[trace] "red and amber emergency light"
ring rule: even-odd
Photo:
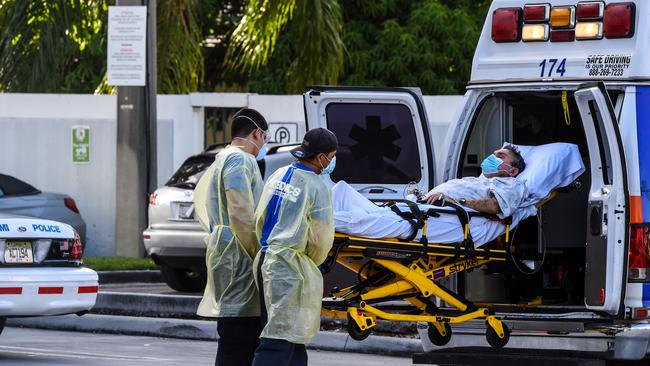
[[[551,42],[571,42],[575,40],[575,31],[573,30],[557,30],[551,32],[550,39]]]
[[[572,28],[575,24],[575,8],[572,6],[567,6],[563,7],[552,7],[550,18],[551,28]]]
[[[598,20],[602,19],[604,11],[604,2],[600,1],[596,1],[594,2],[582,2],[577,5],[576,15],[577,21],[590,20]]]
[[[606,38],[629,38],[634,35],[635,3],[613,3],[607,5],[604,10],[603,33]]]
[[[534,4],[532,5],[525,5],[523,12],[523,16],[524,22],[528,23],[535,22],[546,22],[549,20],[550,10],[550,4]]]
[[[581,22],[577,23],[575,31],[576,35],[576,39],[581,40],[595,40],[603,38],[602,26],[601,22],[596,21],[594,22]]]
[[[518,42],[521,38],[521,15],[522,11],[521,8],[502,8],[496,9],[493,13],[492,22],[492,39],[496,42]]]
[[[631,2],[612,3],[607,4],[603,1],[581,1],[575,6],[560,6],[552,7],[547,3],[528,4],[523,7],[499,8],[494,10],[492,20],[492,39],[496,42],[541,42],[550,40],[552,42],[571,42],[577,40],[599,40],[605,38],[613,39],[620,38],[630,38],[634,36],[635,28],[635,4]]]

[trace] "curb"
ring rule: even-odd
[[[96,303],[90,312],[100,314],[130,316],[137,316],[169,318],[198,319],[196,312],[202,297],[193,295],[168,295],[112,292],[100,292],[97,297]],[[379,320],[374,330],[375,333],[390,335],[396,335],[417,336],[417,328],[415,323],[393,322]],[[330,318],[321,316],[321,323],[323,330],[339,330],[345,327],[347,320]]]
[[[109,315],[88,314],[81,317],[74,315],[54,316],[27,318],[12,318],[7,320],[7,326],[42,329],[118,334],[189,339],[211,341],[217,340],[216,321],[199,320],[149,318]],[[327,331],[320,331],[307,347],[311,349],[344,352],[350,352],[402,356],[410,356],[423,350],[421,341],[416,338],[404,338],[380,336],[371,336],[363,341],[355,341],[346,333]]]
[[[142,315],[162,317],[174,317],[189,318],[196,317],[196,311],[201,300],[201,296],[183,295],[170,295],[127,293],[99,292],[95,304],[91,311],[106,314],[131,315]]]
[[[125,283],[138,282],[150,283],[153,282],[165,282],[160,271],[161,270],[118,270],[116,271],[97,271],[100,284]]]

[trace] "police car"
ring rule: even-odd
[[[303,95],[308,128],[327,127],[339,137],[338,165],[331,177],[334,181],[345,180],[368,198],[385,199],[403,198],[407,187],[415,185],[425,191],[446,180],[480,174],[480,162],[506,141],[521,145],[538,145],[562,141],[578,145],[586,170],[571,187],[540,208],[538,215],[519,223],[514,241],[537,263],[534,273],[522,273],[513,268],[485,268],[455,277],[444,285],[473,301],[487,304],[514,330],[507,347],[544,348],[599,352],[616,359],[641,359],[650,351],[650,90],[650,1],[498,0],[493,1],[475,53],[471,78],[462,105],[449,129],[443,146],[433,146],[433,127],[429,124],[421,93],[409,88],[316,87]],[[456,329],[448,346],[488,345],[479,336],[468,342],[472,334],[482,334],[483,324]],[[437,349],[427,338],[427,324],[419,326],[425,350]]]
[[[54,221],[0,214],[0,333],[8,317],[59,315],[76,313],[81,314],[89,310],[94,306],[98,290],[98,277],[95,271],[82,267],[82,246],[79,236],[71,226]]]

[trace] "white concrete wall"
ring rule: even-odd
[[[109,256],[115,254],[115,237],[116,127],[116,98],[112,96],[28,94],[0,94],[0,172],[14,176],[31,184],[41,190],[67,194],[74,198],[87,225],[87,237],[86,256]],[[173,142],[175,125],[191,122],[191,106],[182,109],[180,104],[174,104],[179,98],[164,96],[158,117],[158,181],[164,183],[174,171],[174,159],[182,161],[193,147],[184,147],[175,152]],[[91,162],[87,164],[73,164],[71,149],[71,128],[76,125],[86,125],[91,127]],[[190,121],[185,120],[189,114]]]
[[[87,224],[87,256],[109,256],[115,254],[115,216],[116,96],[29,94],[0,94],[0,172],[18,177],[44,191],[64,193],[74,198]],[[300,141],[305,130],[302,96],[259,95],[240,93],[205,93],[185,95],[162,95],[157,98],[158,112],[158,185],[163,185],[187,157],[204,150],[204,111],[205,107],[256,108],[266,117],[274,132],[283,127],[291,131],[290,142]],[[443,155],[441,150],[449,124],[462,100],[460,96],[426,96],[425,104],[433,132],[433,137],[438,163]],[[91,126],[91,164],[73,164],[71,154],[71,128],[74,124]]]

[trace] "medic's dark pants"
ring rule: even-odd
[[[308,366],[308,360],[306,348],[304,344],[295,344],[285,340],[264,338],[261,338],[260,344],[255,353],[255,357],[253,362],[253,366]],[[265,257],[265,252],[262,251],[257,270],[257,280],[259,285],[259,289],[261,309],[261,325],[263,329],[268,320],[268,316],[265,304],[263,285],[263,280],[261,272],[261,267]]]
[[[261,331],[261,326],[260,317],[221,317],[217,319],[217,330],[219,335],[217,355],[215,365],[218,366],[251,366],[254,356],[255,351],[259,344],[259,338]]]

